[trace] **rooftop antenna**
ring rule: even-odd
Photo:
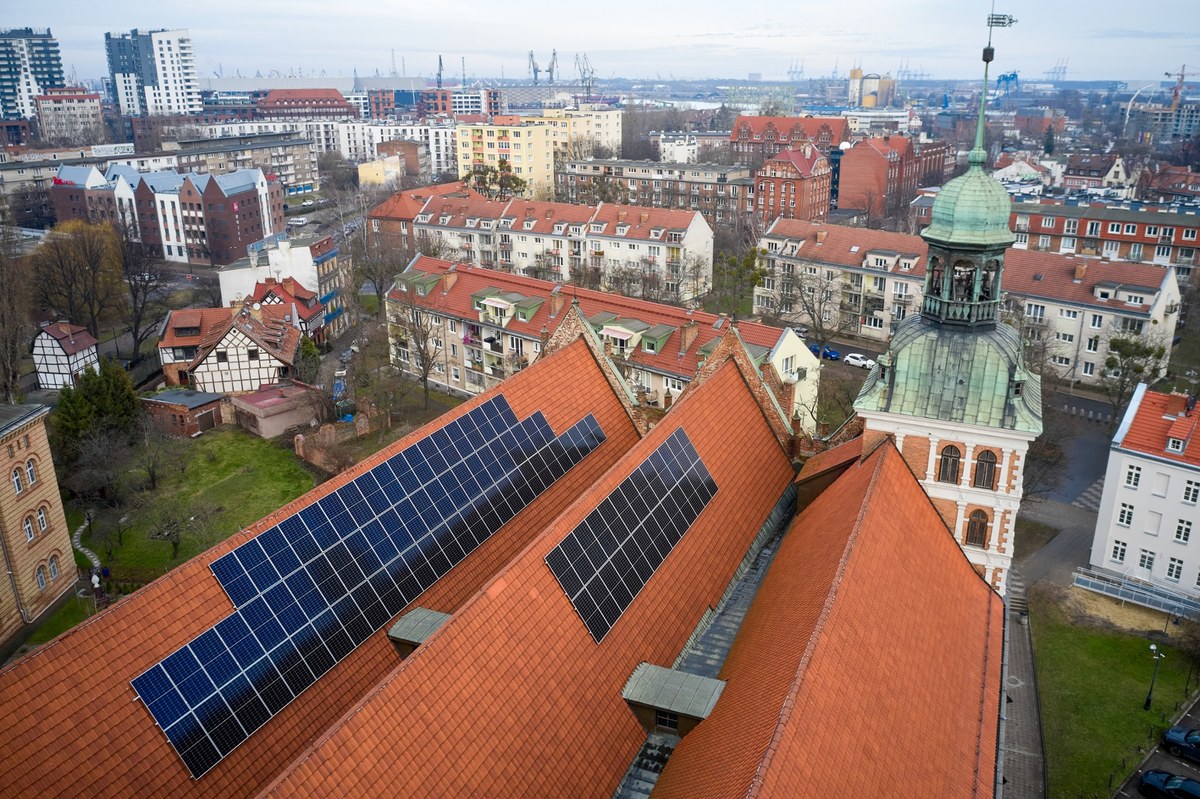
[[[988,73],[990,64],[994,59],[994,49],[992,45],[992,33],[994,28],[999,27],[1005,28],[1010,27],[1018,21],[1010,15],[998,14],[994,13],[994,0],[993,0],[992,11],[987,18],[987,25],[989,30],[988,41],[983,51],[982,58],[985,65],[983,84],[975,142],[974,146],[968,157],[969,164],[982,167],[986,160],[985,139],[985,116],[988,85]]]

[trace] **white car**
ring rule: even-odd
[[[852,353],[845,356],[844,361],[847,365],[859,367],[866,369],[872,368],[877,364],[874,360],[860,353]]]
[[[305,200],[301,203],[302,207],[311,207],[315,206],[315,201],[308,199],[310,200]]]

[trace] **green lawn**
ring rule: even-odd
[[[194,556],[207,546],[184,539],[177,559],[172,560],[170,543],[148,539],[148,530],[160,504],[166,502],[191,510],[206,507],[219,510],[214,517],[218,540],[227,537],[312,488],[315,483],[312,473],[306,470],[292,452],[236,429],[227,428],[209,432],[198,438],[180,441],[180,445],[187,448],[187,466],[183,475],[176,469],[167,473],[157,492],[130,514],[130,529],[125,532],[122,545],[115,549],[111,564],[117,574],[122,567],[159,572],[165,571]],[[104,558],[104,544],[85,533],[83,543]]]
[[[1044,594],[1034,591],[1030,597],[1030,613],[1038,675],[1050,797],[1109,796],[1109,775],[1114,773],[1113,784],[1119,784],[1141,761],[1142,751],[1171,721],[1183,699],[1189,672],[1187,661],[1169,645],[1160,664],[1151,710],[1142,710],[1153,668],[1148,639],[1077,625],[1067,619],[1058,605]]]
[[[94,607],[92,599],[73,596],[25,641],[27,645],[39,645],[47,642],[90,617],[94,612]]]

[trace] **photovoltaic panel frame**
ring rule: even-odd
[[[520,421],[502,395],[497,395],[211,563],[211,569],[237,610],[133,680],[132,685],[195,779],[200,777],[572,468],[606,439],[597,421],[589,414],[557,437],[540,411]]]
[[[678,428],[546,556],[545,561],[596,642],[602,640],[717,492],[717,485],[682,427]]]

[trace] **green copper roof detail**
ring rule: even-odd
[[[1025,368],[1018,334],[1007,324],[998,324],[995,329],[980,332],[944,328],[915,315],[902,322],[887,352],[880,358],[855,402],[855,410],[882,412],[1040,434],[1042,427],[1040,377]]]

